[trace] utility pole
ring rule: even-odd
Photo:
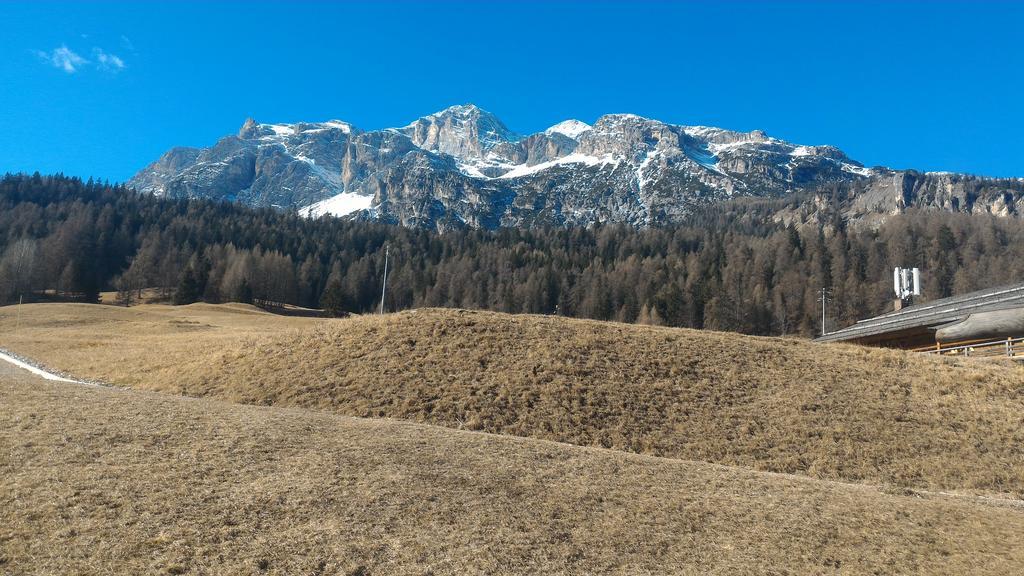
[[[822,305],[821,330],[821,334],[823,337],[826,333],[826,304],[829,297],[829,290],[822,286],[819,299]]]
[[[381,301],[380,306],[380,314],[382,315],[384,312],[384,301],[386,289],[388,262],[389,248],[386,244],[385,251],[385,263],[383,280]]]

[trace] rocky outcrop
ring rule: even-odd
[[[885,171],[871,179],[863,191],[852,198],[847,214],[854,218],[874,214],[897,214],[911,208],[940,210],[952,212],[992,214],[998,216],[1020,216],[1023,208],[1022,181],[981,178],[968,175],[948,173],[921,173],[913,171]]]
[[[517,136],[512,132],[495,116],[472,105],[462,105],[453,107],[417,120],[398,131],[409,137],[416,146],[425,150],[464,159],[482,158],[492,149],[502,144],[518,140]]]
[[[955,174],[925,174],[864,167],[833,146],[800,146],[770,137],[762,131],[738,132],[709,127],[673,125],[629,114],[605,115],[590,125],[570,119],[537,134],[517,136],[494,115],[471,105],[463,104],[421,118],[404,127],[364,132],[345,122],[262,124],[249,118],[236,135],[225,137],[207,149],[175,148],[138,173],[128,184],[144,192],[175,197],[199,197],[232,200],[256,206],[295,207],[308,216],[325,213],[442,230],[465,227],[580,225],[608,222],[648,225],[678,222],[701,206],[741,197],[777,197],[834,183],[855,185],[857,193],[842,207],[850,217],[870,219],[914,207],[1013,216],[1020,215],[1021,182],[991,180]]]

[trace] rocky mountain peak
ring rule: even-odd
[[[244,139],[252,138],[256,136],[259,126],[259,125],[253,118],[249,117],[245,121],[238,133],[238,137]]]
[[[953,176],[920,175],[863,166],[833,146],[810,146],[789,143],[760,131],[743,132],[703,126],[680,126],[631,114],[608,114],[589,124],[572,118],[535,134],[519,137],[494,115],[468,103],[427,115],[401,128],[365,131],[339,120],[313,123],[261,124],[248,118],[237,134],[224,137],[207,149],[175,148],[138,173],[129,183],[139,191],[174,197],[203,197],[232,200],[256,206],[297,207],[303,215],[331,214],[441,230],[462,227],[581,225],[609,222],[649,225],[677,223],[704,205],[740,197],[776,197],[833,184],[856,184],[856,198],[848,199],[848,210],[862,220],[920,205],[955,211],[983,211],[1012,217],[1024,211],[1023,184]],[[785,218],[803,217],[802,208]]]
[[[471,103],[454,105],[429,115],[438,117],[449,116],[453,116],[468,119],[481,116],[492,116],[494,115]]]
[[[680,134],[669,125],[632,114],[608,114],[597,119],[590,130],[583,132],[579,138],[578,152],[598,157],[609,155],[619,158],[642,160],[646,153],[658,147],[682,148],[683,144],[680,140]]]
[[[559,134],[575,140],[583,133],[592,129],[590,125],[575,119],[570,119],[558,123],[545,130],[544,133],[548,135]]]
[[[594,131],[605,131],[618,132],[634,130],[639,128],[653,121],[643,117],[633,114],[608,114],[600,117],[595,121],[592,127]]]
[[[457,158],[481,158],[491,149],[503,143],[517,141],[519,137],[505,126],[495,115],[472,104],[454,106],[416,120],[401,130],[405,134],[420,148],[453,156]]]

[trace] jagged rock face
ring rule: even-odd
[[[886,171],[871,180],[865,190],[852,199],[848,212],[851,218],[871,214],[898,214],[909,208],[930,209],[954,212],[992,214],[998,216],[1020,216],[1024,205],[1020,181],[982,178],[963,174],[945,173],[920,173],[912,171]]]
[[[157,161],[138,173],[131,181],[131,185],[142,191],[163,193],[168,182],[176,178],[185,171],[196,164],[203,150],[197,148],[181,147],[175,147],[168,151]]]
[[[140,191],[173,197],[202,197],[235,200],[256,206],[290,207],[307,205],[343,192],[345,185],[341,178],[344,155],[337,154],[339,150],[347,150],[350,140],[358,134],[349,124],[336,121],[316,124],[262,125],[249,119],[236,136],[226,136],[209,149],[173,149],[133,178],[129,184]]]
[[[857,183],[861,192],[846,205],[847,214],[857,218],[896,213],[910,206],[1011,216],[1020,214],[1020,185],[953,174],[926,174],[863,167],[832,146],[799,146],[769,137],[761,131],[743,133],[708,127],[677,126],[628,114],[605,115],[591,126],[576,120],[567,120],[539,133],[519,137],[493,115],[471,105],[456,106],[417,120],[404,127],[364,132],[342,121],[273,125],[247,120],[236,136],[226,136],[208,149],[174,148],[128,182],[140,191],[175,197],[200,197],[233,200],[256,206],[298,207],[304,215],[333,214],[435,229],[517,227],[625,222],[641,226],[679,222],[701,206],[743,196],[775,197],[832,182]]]
[[[417,120],[399,131],[409,137],[416,146],[429,151],[448,155],[458,158],[480,158],[493,148],[504,143],[518,140],[517,136],[492,114],[471,105],[453,107]]]

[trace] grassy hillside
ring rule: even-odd
[[[72,373],[124,385],[254,404],[316,408],[354,416],[388,417],[470,429],[831,479],[934,489],[1024,496],[1024,370],[1017,366],[966,361],[949,362],[900,352],[678,329],[656,328],[547,317],[444,310],[431,310],[330,321],[277,317],[241,306],[140,307],[129,309],[82,305],[25,305],[20,329],[13,331],[15,309],[0,309],[0,344]]]
[[[0,573],[9,574],[497,574],[835,573],[1018,574],[1024,571],[1024,508],[973,498],[907,493],[561,444],[453,430],[398,421],[354,419],[322,412],[247,406],[134,391],[122,391],[41,381],[3,364],[0,373]]]

